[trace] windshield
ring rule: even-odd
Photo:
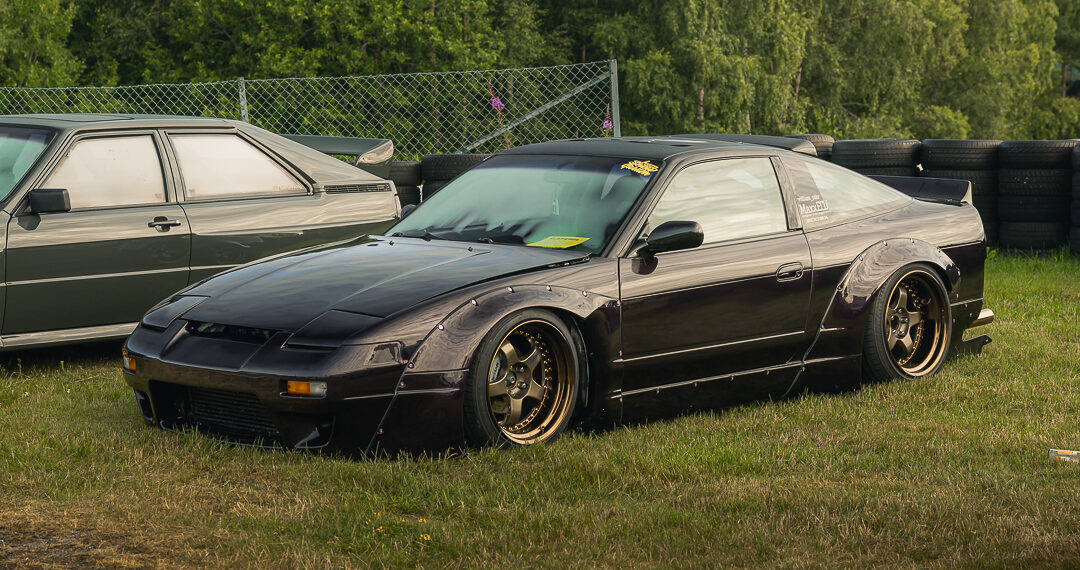
[[[53,132],[49,130],[19,127],[0,126],[0,199],[5,198],[21,180],[24,175],[34,164],[51,140]]]
[[[659,165],[650,161],[607,157],[524,155],[497,155],[460,176],[426,201],[409,216],[390,229],[388,233],[416,237],[529,245],[599,253],[608,243]]]

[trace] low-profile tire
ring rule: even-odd
[[[999,171],[998,178],[998,195],[1027,196],[1069,196],[1073,172],[1068,169],[1008,169],[1004,168]]]
[[[1051,249],[1061,246],[1066,240],[1069,230],[1069,224],[1060,222],[1008,222],[1002,221],[999,227],[999,241],[1001,246],[1014,249]]]
[[[972,191],[974,196],[985,195],[997,196],[998,191],[998,175],[996,170],[939,169],[928,168],[920,173],[920,177],[966,180],[972,182]]]
[[[855,139],[836,141],[832,148],[832,163],[851,168],[913,167],[919,162],[920,141],[913,139]]]
[[[879,382],[894,378],[917,378],[933,374],[941,368],[949,351],[952,331],[951,310],[945,285],[936,271],[928,265],[919,263],[905,266],[891,276],[879,290],[871,306],[865,332],[863,355],[863,378],[869,382]]]
[[[522,446],[552,441],[569,425],[576,407],[579,384],[585,377],[580,338],[562,319],[545,310],[529,309],[512,314],[499,321],[487,334],[475,353],[466,383],[464,402],[464,422],[466,441],[472,446],[513,445]]]
[[[423,156],[421,160],[421,174],[424,181],[437,180],[450,180],[479,164],[491,156],[490,154],[432,154]]]
[[[397,186],[397,190],[400,204],[403,206],[410,204],[418,205],[421,201],[421,189],[415,186]]]
[[[997,150],[1002,141],[998,140],[954,139],[927,139],[922,141],[921,152],[921,162],[925,169],[953,169],[976,170],[990,170],[996,167]]]
[[[1072,157],[1078,140],[1012,140],[1002,142],[998,148],[998,161],[1002,168],[1071,168]]]
[[[393,161],[390,165],[389,179],[395,182],[396,186],[408,186],[415,187],[422,184],[421,167],[419,161]]]
[[[423,186],[421,187],[422,191],[421,196],[422,200],[427,200],[448,184],[449,180],[429,180],[424,182]]]
[[[998,197],[998,218],[1003,221],[1010,222],[1067,222],[1069,218],[1069,207],[1070,201],[1069,197],[1045,196],[1017,196],[1003,195]]]

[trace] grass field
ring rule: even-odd
[[[1080,261],[1064,254],[1033,257],[1001,253],[988,263],[986,295],[998,321],[985,329],[994,339],[981,357],[953,361],[935,378],[870,386],[857,392],[759,404],[593,434],[572,434],[552,445],[526,450],[483,451],[437,459],[358,462],[309,454],[252,450],[145,428],[118,370],[118,343],[4,355],[0,386],[0,566],[270,566],[274,567],[373,566],[599,567],[740,566],[1080,566],[1080,464],[1050,462],[1048,448],[1080,449]]]

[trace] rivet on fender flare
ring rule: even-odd
[[[380,427],[377,431],[378,434],[381,435],[384,433],[384,429]]]
[[[513,288],[508,286],[507,289],[508,292],[513,292]]]
[[[469,301],[473,306],[477,306],[478,304],[476,300],[475,299],[473,299]]]
[[[441,331],[445,329],[444,325],[440,323],[437,327],[439,331],[440,330]]]
[[[547,287],[546,285],[546,290],[550,292],[552,289],[550,285],[548,285]]]
[[[404,388],[406,387],[406,383],[404,381],[400,381],[402,382],[399,382],[399,388]]]
[[[415,365],[414,362],[409,362],[408,364],[408,368],[413,369]]]
[[[582,291],[582,295],[586,297],[588,296],[588,292],[586,291]]]

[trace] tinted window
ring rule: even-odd
[[[704,229],[704,242],[709,243],[787,231],[786,216],[779,185],[771,161],[767,158],[721,160],[693,165],[682,170],[673,179],[649,218],[649,228],[655,228],[666,221],[696,221]]]
[[[86,139],[76,142],[42,186],[46,188],[63,188],[68,190],[72,209],[160,203],[166,200],[163,174],[157,150],[152,135],[129,136]]]
[[[40,156],[52,138],[54,132],[46,130],[17,127],[0,126],[0,199],[6,197]]]
[[[498,155],[460,176],[428,199],[414,212],[391,229],[388,233],[428,231],[442,238],[468,241],[486,241],[585,251],[595,253],[602,251],[660,164],[652,161],[621,158],[576,156]]]
[[[896,207],[909,202],[911,198],[889,187],[847,169],[819,160],[785,157],[783,160],[794,182],[797,204],[805,229],[812,229],[832,225]]]
[[[190,199],[199,199],[304,192],[304,187],[280,166],[251,144],[236,135],[170,135],[184,180],[186,196]]]

